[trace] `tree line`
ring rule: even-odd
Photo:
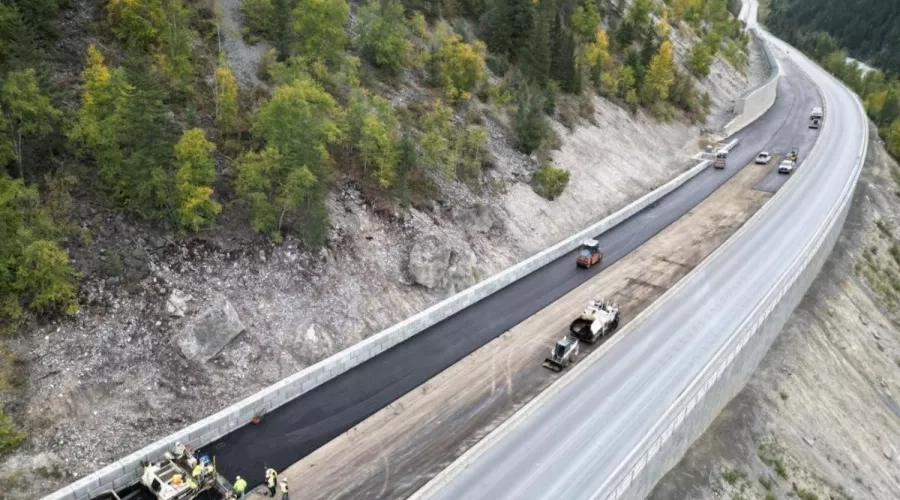
[[[900,10],[896,2],[877,0],[771,0],[770,13],[766,21],[773,31],[788,41],[793,42],[814,32],[824,32],[833,37],[837,45],[842,47],[859,60],[868,61],[891,74],[900,73]]]
[[[820,31],[795,34],[791,43],[817,61],[824,68],[844,82],[862,98],[866,112],[878,128],[879,134],[884,139],[887,150],[896,158],[900,158],[900,79],[895,75],[887,75],[881,70],[864,71],[857,63],[847,60],[847,53],[830,34]]]

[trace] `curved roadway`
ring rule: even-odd
[[[739,167],[748,164],[760,149],[773,146],[782,153],[802,144],[808,112],[819,100],[806,78],[793,76],[789,67],[786,78],[781,79],[775,104],[762,118],[734,136],[742,139],[729,155],[729,165],[724,171],[707,169],[656,203],[598,237],[606,252],[603,265],[587,270],[575,269],[573,252],[524,278],[266,415],[260,424],[245,426],[202,448],[216,457],[219,471],[229,478],[240,474],[252,484],[262,483],[264,467],[286,468],[533,314],[561,297],[636,248],[698,204],[735,174]],[[808,151],[800,151],[802,159]]]
[[[475,452],[458,475],[444,478],[449,481],[440,489],[435,482],[420,492],[421,496],[443,499],[588,499],[604,494],[619,472],[630,465],[630,455],[723,344],[728,344],[735,332],[813,238],[848,184],[856,181],[853,172],[866,137],[867,121],[852,93],[802,56],[796,63],[816,80],[824,96],[827,114],[818,144],[817,161],[802,168],[816,169],[773,200],[756,221],[750,223],[729,248],[683,281],[681,290],[654,309],[606,351],[594,358],[584,372],[549,398],[479,454]],[[788,47],[783,42],[772,40],[778,47]]]

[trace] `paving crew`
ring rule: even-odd
[[[281,500],[289,500],[289,496],[288,485],[286,480],[282,479],[281,484]]]
[[[245,497],[245,491],[247,486],[247,482],[238,475],[234,484],[233,485],[233,489],[234,497],[240,500],[243,500]]]
[[[270,497],[274,497],[276,493],[277,477],[277,472],[271,468],[266,469],[267,486]]]

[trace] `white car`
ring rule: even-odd
[[[766,164],[770,161],[771,157],[770,153],[766,152],[760,152],[757,156],[755,160],[755,163],[761,165]]]
[[[778,170],[779,173],[791,174],[795,166],[794,162],[788,159],[782,161],[779,165]]]

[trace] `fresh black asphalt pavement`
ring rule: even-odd
[[[807,128],[807,116],[811,108],[818,105],[819,97],[812,83],[785,63],[786,72],[780,81],[775,105],[757,121],[735,135],[741,142],[730,152],[725,170],[708,168],[662,199],[597,237],[605,253],[602,264],[588,269],[578,269],[575,264],[575,252],[568,254],[486,298],[263,416],[260,423],[244,425],[201,450],[215,457],[218,469],[229,481],[239,474],[252,485],[261,484],[266,466],[283,470],[551,303],[591,278],[642,244],[700,203],[764,149],[804,145],[808,149],[814,137]]]

